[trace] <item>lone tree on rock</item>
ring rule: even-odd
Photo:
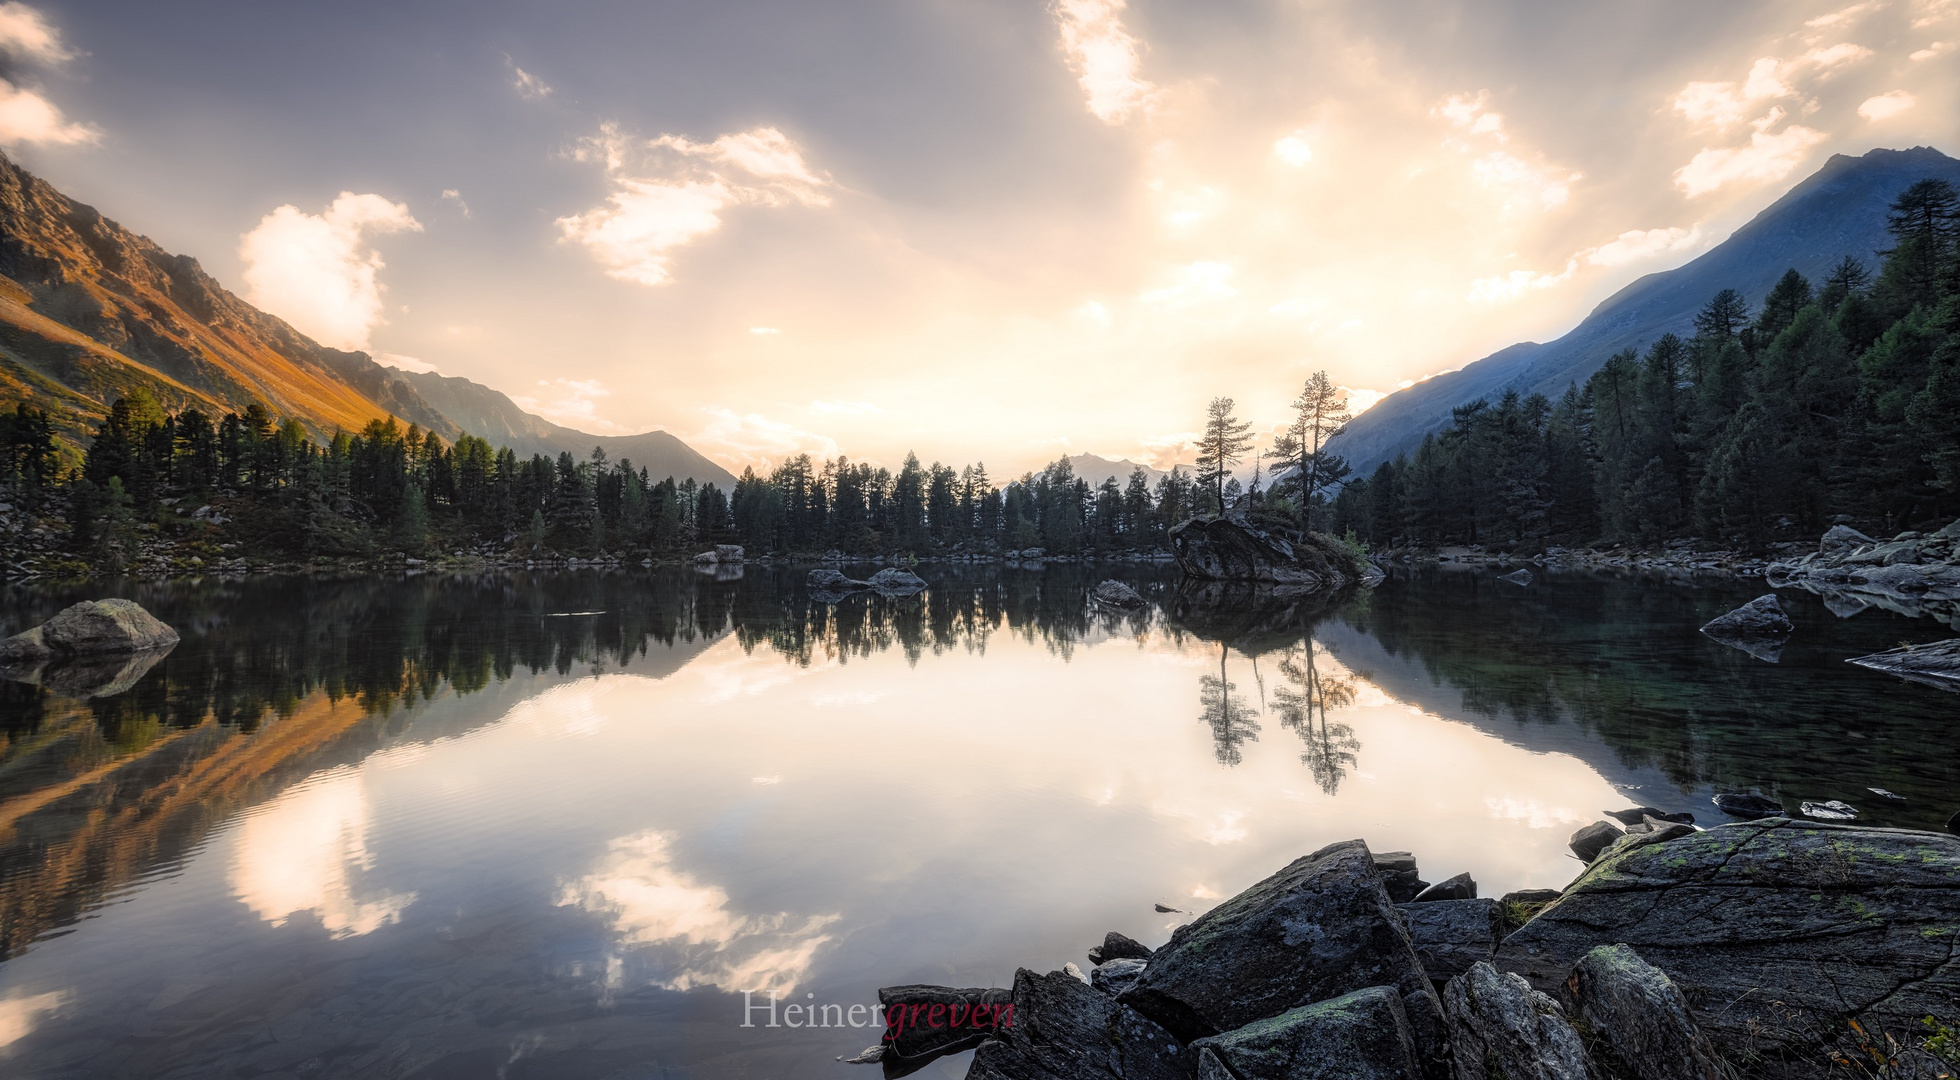
[[[1215,397],[1208,405],[1205,429],[1198,446],[1199,454],[1197,462],[1199,484],[1211,487],[1220,514],[1225,510],[1225,482],[1232,466],[1239,463],[1254,441],[1250,433],[1250,424],[1233,416],[1234,400],[1226,397]]]
[[[1347,406],[1348,394],[1333,384],[1324,371],[1318,371],[1306,380],[1302,393],[1292,404],[1295,414],[1293,421],[1275,437],[1272,453],[1295,471],[1283,483],[1298,493],[1297,529],[1303,537],[1309,526],[1309,517],[1314,501],[1323,489],[1343,479],[1348,471],[1344,461],[1323,452],[1326,443],[1345,428],[1352,418]],[[1273,487],[1276,492],[1283,486],[1276,467]]]

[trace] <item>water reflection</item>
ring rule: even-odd
[[[1357,698],[1357,679],[1351,675],[1322,674],[1318,647],[1310,640],[1284,650],[1278,668],[1288,683],[1275,688],[1274,697],[1281,724],[1298,735],[1304,744],[1300,760],[1308,767],[1322,792],[1335,796],[1348,769],[1356,766],[1361,743],[1350,724],[1331,718],[1329,710],[1346,710]]]
[[[1243,743],[1257,740],[1260,728],[1254,717],[1259,713],[1241,696],[1233,696],[1239,687],[1228,679],[1226,667],[1228,647],[1222,641],[1218,645],[1218,671],[1216,675],[1205,673],[1199,679],[1201,710],[1200,720],[1211,728],[1218,764],[1234,767],[1243,761]]]

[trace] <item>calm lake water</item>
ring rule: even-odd
[[[1668,584],[1577,574],[1512,586],[1489,571],[1398,574],[1373,593],[1322,608],[1178,592],[1174,570],[1058,565],[1040,569],[926,567],[924,596],[812,603],[796,570],[755,568],[732,582],[683,571],[383,580],[242,580],[5,589],[7,634],[82,598],[129,595],[180,630],[184,642],[121,694],[78,699],[20,683],[0,683],[0,1068],[6,1077],[873,1078],[874,1070],[835,1063],[877,1040],[846,1011],[892,983],[1008,986],[1016,966],[1056,969],[1116,928],[1155,945],[1185,916],[1156,914],[1154,903],[1199,912],[1323,843],[1362,836],[1377,850],[1414,850],[1429,881],[1470,870],[1486,894],[1566,884],[1577,872],[1567,835],[1605,810],[1644,803],[1720,821],[1708,796],[1725,789],[1852,802],[1872,823],[1937,829],[1960,804],[1960,698],[1843,664],[1844,658],[1952,632],[1877,611],[1839,620],[1805,593],[1782,594],[1799,630],[1774,666],[1698,635],[1698,624],[1767,590],[1759,581]],[[767,1027],[770,990],[780,1004],[835,1005],[843,1027]],[[1088,586],[1113,575],[1152,599],[1134,616],[1091,609]],[[923,1075],[962,1076],[965,1054]]]

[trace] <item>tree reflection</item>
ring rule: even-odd
[[[1334,722],[1329,716],[1329,708],[1342,709],[1352,705],[1357,695],[1354,678],[1321,674],[1316,662],[1316,647],[1310,638],[1299,645],[1286,650],[1278,668],[1289,684],[1274,688],[1275,707],[1283,726],[1295,732],[1305,744],[1300,760],[1307,765],[1323,793],[1335,795],[1347,769],[1357,764],[1360,743],[1349,724]]]
[[[1233,696],[1238,686],[1228,680],[1226,669],[1228,647],[1222,641],[1219,645],[1219,670],[1217,675],[1206,674],[1200,677],[1201,720],[1212,729],[1217,760],[1222,765],[1235,766],[1243,760],[1243,743],[1257,740],[1260,727],[1254,718],[1259,711],[1243,699]]]

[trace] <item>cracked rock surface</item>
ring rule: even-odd
[[[1522,975],[1540,990],[1556,991],[1590,950],[1603,943],[1627,943],[1678,986],[1699,1025],[1725,1052],[1791,1062],[1818,1060],[1819,1042],[1840,1035],[1854,1018],[1868,1031],[1917,1032],[1922,1016],[1960,1016],[1960,837],[1769,818],[1696,832],[1665,832],[1630,837],[1607,852],[1566,890],[1561,900],[1504,941],[1497,952],[1497,967]]]

